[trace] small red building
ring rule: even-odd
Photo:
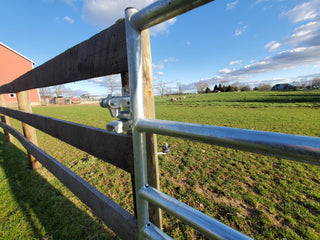
[[[4,44],[0,42],[0,86],[11,82],[20,76],[32,69],[33,69],[34,62],[12,49]],[[41,102],[38,91],[37,89],[29,90],[30,101],[32,106],[40,105]],[[7,94],[3,94],[5,101],[8,105],[13,105],[17,104],[17,99],[15,93],[11,93]]]

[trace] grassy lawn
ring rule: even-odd
[[[159,157],[161,184],[162,191],[256,239],[320,239],[320,167],[273,157],[204,144],[165,136],[158,136],[158,146],[168,142],[171,146],[172,152],[166,156]],[[99,239],[114,238],[114,236],[84,205],[44,168],[34,171],[26,170],[26,155],[19,143],[15,142],[16,146],[3,142],[3,134],[0,134],[0,176],[1,180],[0,187],[0,239],[91,239]],[[172,102],[169,97],[156,97],[156,114],[158,119],[172,120],[197,123],[314,136],[320,137],[320,91],[273,92],[249,92],[189,95],[184,99]],[[47,135],[38,131],[38,139],[40,147],[60,161],[133,214],[131,186],[129,174]],[[112,120],[108,111],[97,106],[74,106],[70,107],[41,107],[32,109],[35,113],[102,128]],[[164,231],[177,239],[204,238],[200,234],[168,215],[164,213]],[[20,129],[19,123],[11,119],[12,125]]]

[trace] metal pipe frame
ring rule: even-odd
[[[131,21],[134,26],[141,31],[147,28],[149,28],[155,25],[165,21],[186,12],[203,5],[210,2],[215,0],[163,0],[161,1],[157,1],[142,9],[138,12],[132,15]]]
[[[134,157],[137,212],[139,235],[139,239],[149,238],[154,239],[171,239],[166,234],[149,222],[148,205],[148,201],[160,207],[211,238],[218,239],[250,239],[250,238],[194,209],[165,194],[147,185],[147,170],[146,143],[145,132],[151,132],[171,136],[191,139],[217,145],[225,146],[238,149],[278,156],[319,165],[320,163],[320,142],[319,138],[292,135],[212,126],[197,124],[183,123],[170,121],[145,119],[144,112],[143,79],[141,41],[141,31],[155,25],[202,5],[212,1],[213,0],[163,0],[158,1],[139,11],[133,8],[127,8],[125,12],[127,53],[130,85],[132,129]]]
[[[146,224],[142,232],[143,232],[143,235],[149,239],[154,239],[161,240],[159,239],[167,240],[171,240],[172,238],[170,237],[158,228],[153,224],[150,222]]]
[[[139,234],[139,239],[144,239],[142,232],[145,227],[149,223],[148,202],[138,195],[139,190],[147,184],[147,168],[146,145],[146,140],[145,133],[140,132],[136,129],[135,124],[138,120],[144,118],[144,105],[143,82],[142,56],[141,43],[141,32],[132,25],[130,21],[131,16],[139,10],[132,8],[127,8],[125,12],[126,36],[128,64],[130,87],[130,97],[131,99],[130,104],[132,124],[133,151],[134,153],[134,166],[135,176],[136,196],[137,214]]]
[[[191,226],[211,239],[232,239],[245,240],[252,239],[247,236],[235,230],[228,226],[223,224],[218,221],[187,205],[157,190],[150,186],[146,186],[139,191],[139,195],[141,196],[150,202],[156,205],[177,218]]]
[[[198,124],[161,120],[138,119],[140,120],[136,123],[136,128],[140,131],[144,131],[159,134],[189,139],[226,147],[265,154],[313,164],[320,165],[320,138],[314,137],[294,135],[261,131],[223,127]]]
[[[132,131],[133,143],[135,176],[137,211],[139,234],[139,239],[144,239],[143,230],[149,225],[148,202],[139,196],[138,193],[140,189],[147,185],[147,168],[146,145],[146,140],[145,133],[138,131],[134,124],[140,119],[144,119],[144,106],[143,83],[142,57],[141,46],[141,31],[144,29],[176,16],[182,13],[211,1],[209,0],[162,0],[164,1],[159,1],[139,11],[134,8],[127,8],[125,12],[126,36],[128,65],[130,86],[130,104],[132,124]]]

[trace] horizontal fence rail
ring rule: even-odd
[[[49,155],[29,141],[19,132],[13,128],[1,122],[0,121],[0,126],[11,134],[20,141],[23,146],[45,167],[54,175],[72,192],[84,203],[91,208],[95,215],[102,219],[106,224],[111,229],[119,236],[124,239],[138,239],[138,233],[136,218],[87,182],[73,172],[58,161]]]
[[[162,240],[160,239],[167,240],[171,240],[172,238],[166,234],[153,224],[150,221],[143,229],[141,234],[142,234],[149,239],[153,239]]]
[[[141,47],[141,31],[214,0],[164,0],[158,1],[139,11],[133,8],[127,8],[125,14],[125,21],[121,20],[109,28],[84,41],[38,67],[26,73],[10,83],[0,87],[0,94],[7,93],[15,93],[30,89],[46,87],[129,71],[131,102],[130,108],[133,122],[132,136],[121,134],[112,133],[105,130],[53,118],[0,107],[0,113],[19,120],[36,128],[71,145],[135,175],[137,219],[132,215],[80,177],[27,139],[18,131],[4,123],[0,121],[0,126],[19,140],[28,151],[32,155],[45,167],[51,172],[99,217],[120,237],[124,239],[172,239],[149,221],[149,203],[159,207],[191,226],[208,237],[214,239],[250,239],[250,238],[148,185],[147,174],[146,133],[153,133],[193,140],[231,148],[286,158],[298,161],[320,165],[320,138],[215,126],[160,120],[153,120],[145,119],[144,112],[143,73]]]
[[[142,9],[136,13],[132,15],[130,21],[137,29],[141,31],[148,28],[172,18],[203,5],[210,2],[215,0],[196,0],[192,1],[188,0],[164,0],[162,1],[157,1]]]
[[[130,173],[134,172],[133,162],[132,137],[129,135],[113,133],[105,130],[89,126],[74,123],[49,117],[38,115],[2,107],[0,107],[0,113],[16,119],[28,124],[42,131],[67,143],[90,154],[116,166]]]
[[[17,78],[16,80],[0,87],[0,94],[5,93],[15,93],[30,89],[45,87],[67,83],[97,77],[124,72],[128,71],[127,62],[125,28],[124,20],[119,22],[89,39],[69,49],[63,53],[34,69]]]
[[[229,227],[189,206],[149,186],[146,186],[139,191],[139,195],[153,204],[159,207],[182,221],[188,224],[211,239],[234,239],[245,240],[252,239],[245,235]]]
[[[270,132],[242,129],[206,125],[171,121],[159,120],[139,119],[136,123],[136,128],[140,131],[148,132],[182,138],[190,139],[216,145],[242,150],[270,155],[313,164],[320,165],[320,138]]]

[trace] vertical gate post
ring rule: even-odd
[[[27,91],[21,91],[16,94],[17,97],[19,110],[27,112],[32,113],[32,110],[30,101],[29,92]],[[32,127],[22,122],[22,126],[24,134],[25,137],[31,142],[36,145],[38,145],[37,141],[36,130]],[[41,166],[39,162],[30,154],[28,152],[29,160],[29,167],[32,169],[36,169]]]
[[[145,117],[149,119],[155,119],[154,91],[153,88],[152,62],[151,53],[150,42],[149,29],[141,31],[141,45],[142,57],[143,73],[144,103],[145,113]],[[159,171],[158,159],[157,152],[157,141],[156,134],[146,133],[146,142],[147,162],[147,166],[148,184],[155,188],[160,190]],[[161,229],[162,225],[162,217],[160,208],[156,207],[149,203],[149,215],[151,222],[157,226]]]
[[[8,142],[13,142],[13,136],[6,131],[4,130],[5,137],[5,141]],[[4,115],[0,114],[1,118],[1,121],[8,125],[10,125],[9,117],[8,117]],[[6,105],[3,94],[0,94],[0,106],[2,107],[6,107]]]
[[[131,179],[132,189],[133,197],[134,211],[136,217],[137,215],[137,208],[136,201],[135,184],[135,177],[133,173],[131,173]],[[127,72],[122,72],[121,75],[121,80],[122,88],[129,88],[129,73]],[[130,133],[126,133],[131,135],[133,135]],[[120,19],[117,22],[122,20]],[[123,92],[122,93],[123,95]]]

